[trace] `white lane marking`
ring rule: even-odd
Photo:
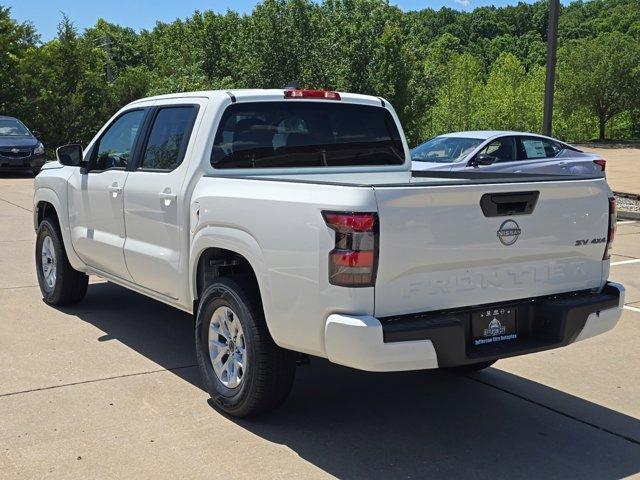
[[[613,262],[609,265],[611,266],[621,265],[628,264],[639,263],[640,261],[640,259],[629,259],[631,260],[627,260],[615,262]]]
[[[629,220],[627,221],[617,221],[617,224],[622,225],[630,224],[634,224],[638,222],[634,220]]]
[[[628,309],[628,310],[640,313],[640,308],[635,307],[626,305],[625,304],[624,309]]]

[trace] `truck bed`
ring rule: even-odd
[[[407,172],[352,173],[323,174],[218,175],[201,178],[192,198],[200,205],[201,223],[212,222],[213,228],[241,231],[253,239],[257,267],[266,270],[257,274],[269,284],[263,300],[272,335],[279,345],[323,355],[323,324],[314,320],[338,312],[360,313],[383,317],[456,308],[585,290],[598,290],[604,285],[608,274],[608,262],[603,261],[608,225],[610,190],[603,177],[590,177],[446,172],[426,175]],[[321,212],[326,211],[377,212],[379,220],[379,254],[375,287],[349,288],[331,285],[328,280],[328,254],[335,246],[334,233],[325,223]],[[530,211],[496,216],[483,212],[481,204],[484,195],[515,195],[537,191],[534,208]],[[502,244],[499,231],[520,231],[513,244]],[[588,240],[587,244],[577,246],[577,240]]]

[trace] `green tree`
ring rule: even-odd
[[[485,87],[481,105],[477,111],[481,117],[484,128],[491,129],[532,131],[540,131],[541,123],[543,82],[543,70],[537,68],[535,76],[528,76],[521,62],[512,53],[502,53],[492,66]]]
[[[482,81],[483,73],[483,65],[480,60],[468,53],[456,55],[449,60],[444,70],[446,79],[437,92],[437,102],[432,110],[432,135],[455,131],[476,129],[483,124],[478,117],[479,106],[481,101],[483,85]]]
[[[401,28],[396,24],[389,22],[385,26],[374,50],[370,72],[370,80],[373,93],[379,96],[383,96],[393,105],[401,119],[405,120],[411,113],[408,107],[409,100],[408,85],[411,71],[406,67],[409,63],[409,57],[403,42],[404,38]]]
[[[305,88],[330,88],[385,97],[394,105],[412,145],[437,132],[469,128],[499,128],[537,131],[541,125],[548,0],[503,7],[483,7],[467,13],[448,8],[404,12],[384,0],[262,0],[250,14],[197,12],[184,19],[158,24],[140,32],[101,19],[80,34],[65,17],[56,38],[41,43],[31,24],[14,21],[9,8],[0,6],[0,113],[19,115],[30,127],[42,131],[49,148],[71,140],[86,143],[110,115],[131,100],[148,95],[179,91],[222,88],[281,87],[295,79]],[[639,0],[578,0],[562,7],[559,30],[559,60],[556,108],[554,118],[555,133],[568,140],[592,138],[598,131],[621,138],[640,137],[639,73],[640,7]]]
[[[38,38],[32,26],[26,23],[18,23],[10,17],[10,8],[0,6],[0,112],[15,113],[19,111],[19,105],[22,99],[21,84],[21,79],[16,73],[21,59],[29,50],[34,48]]]
[[[593,38],[586,38],[575,41],[561,49],[559,53],[558,84],[558,97],[564,111],[577,108],[581,108],[596,116],[598,121],[598,138],[604,141],[607,124],[611,119],[624,112],[632,109],[640,104],[640,44],[636,39],[618,32],[613,32]]]

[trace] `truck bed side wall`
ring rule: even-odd
[[[324,340],[325,321],[330,313],[372,314],[374,306],[374,288],[349,289],[330,285],[328,281],[328,254],[334,247],[334,233],[325,226],[321,210],[352,211],[377,211],[372,188],[316,185],[311,188],[308,184],[209,177],[203,177],[193,193],[193,202],[199,203],[200,217],[197,225],[192,226],[191,271],[194,272],[200,254],[205,248],[216,247],[235,251],[245,256],[254,269],[260,288],[268,327],[272,336],[279,346],[325,357]],[[195,296],[195,278],[192,274],[192,288]]]

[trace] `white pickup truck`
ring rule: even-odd
[[[195,348],[205,386],[218,407],[234,416],[257,414],[281,405],[290,391],[297,362],[306,355],[323,357],[334,363],[369,371],[396,371],[444,367],[467,371],[482,369],[499,359],[563,346],[613,329],[623,310],[624,287],[608,281],[610,248],[615,229],[615,204],[605,178],[410,171],[411,156],[398,119],[389,103],[377,97],[317,90],[234,90],[175,94],[144,99],[129,104],[108,121],[83,152],[78,144],[58,148],[58,161],[46,164],[35,180],[34,223],[37,230],[36,268],[44,301],[54,306],[80,302],[87,290],[88,275],[96,275],[195,315]]]

